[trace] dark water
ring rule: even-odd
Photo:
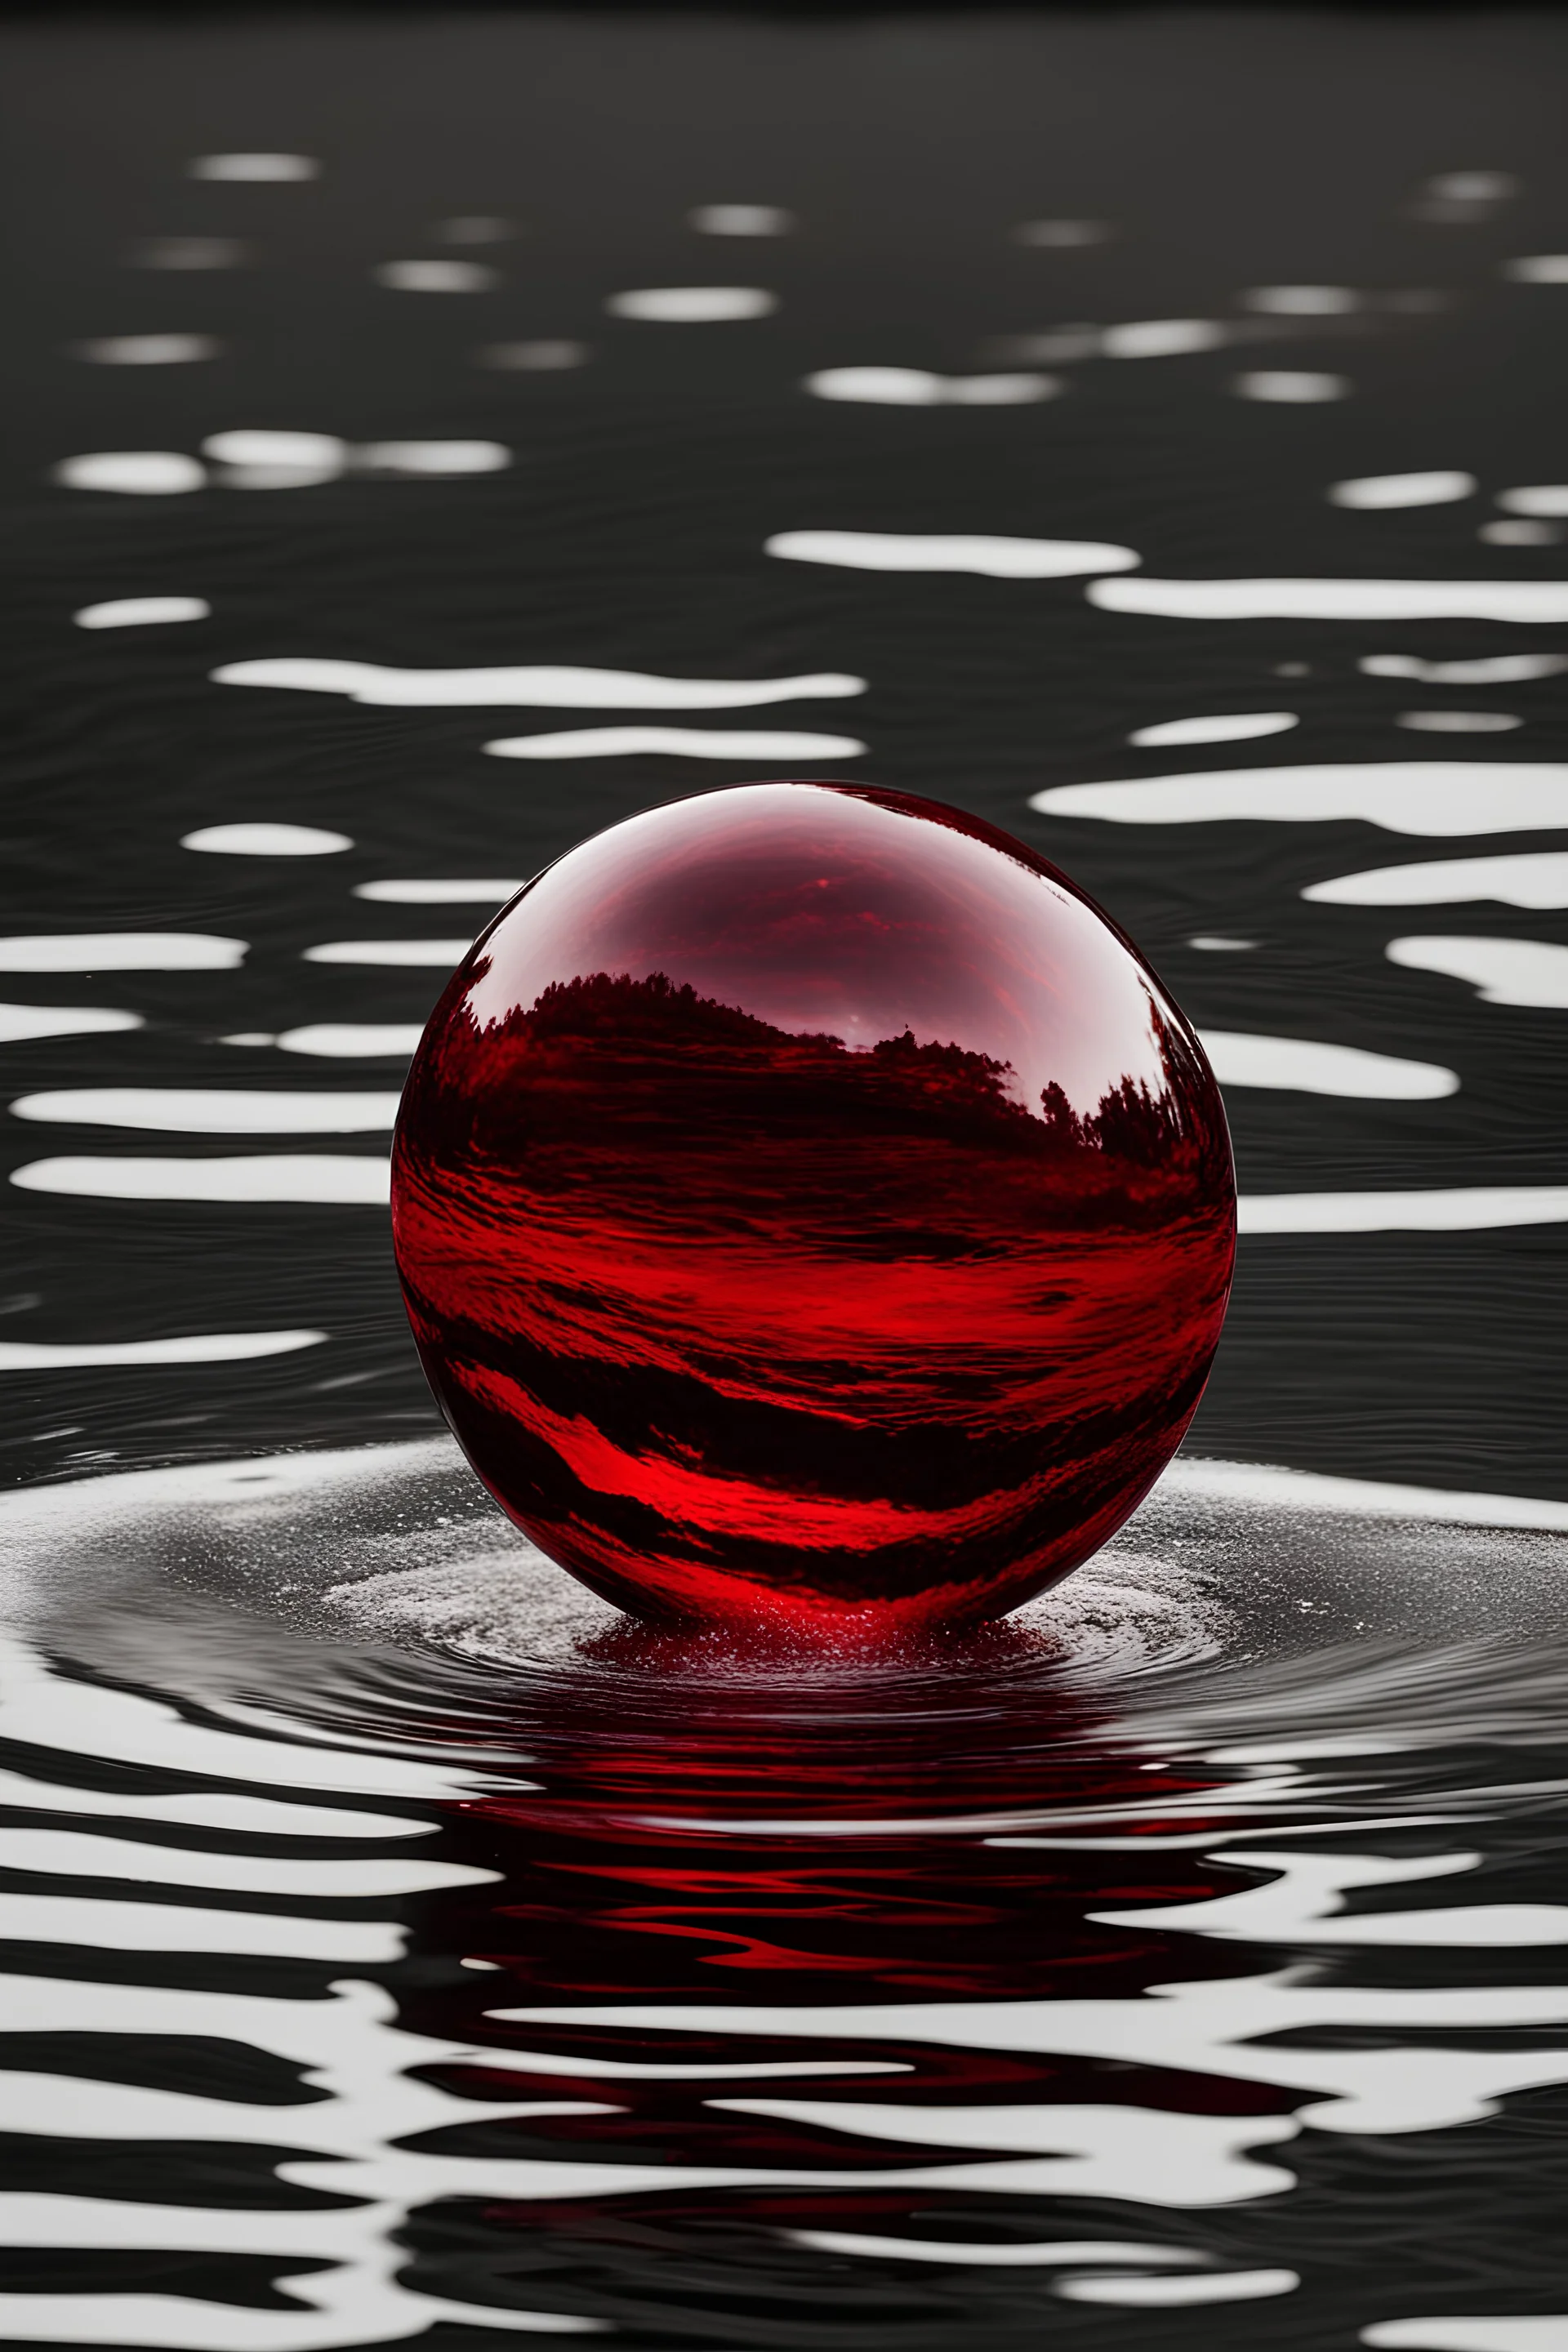
[[[1568,2339],[1560,2241],[1568,1984],[1563,1978],[1563,1283],[1568,633],[1561,413],[1568,317],[1561,19],[1497,12],[809,19],[574,16],[16,21],[5,30],[7,780],[0,1019],[12,1107],[1,1284],[8,1718],[0,2324],[15,2341],[271,2352],[596,2327],[637,2347],[1279,2345],[1556,2352]],[[1213,1045],[1247,1203],[1233,1316],[1186,1459],[1103,1559],[984,1640],[869,1661],[735,1653],[643,1635],[545,1568],[494,1517],[439,1435],[395,1297],[379,1191],[407,1036],[507,882],[650,800],[753,774],[843,772],[973,807],[1063,863],[1130,928]],[[181,845],[238,824],[315,828],[319,856]],[[1030,542],[921,557],[1018,570],[910,570],[910,534]],[[73,625],[96,605],[197,598],[205,617]],[[616,297],[741,289],[708,324]],[[592,670],[483,688],[437,703],[431,672]],[[1155,799],[1030,800],[1077,786],[1188,776]],[[585,745],[586,730],[681,730],[663,751]],[[701,734],[837,740],[701,756]],[[192,157],[312,158],[246,179]],[[1380,868],[1467,868],[1301,896]],[[1224,618],[1194,583],[1308,583],[1237,591]]]

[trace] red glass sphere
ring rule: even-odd
[[[447,1422],[490,1493],[543,1550],[610,1601],[642,1616],[909,1629],[1001,1615],[1084,1561],[1128,1516],[1172,1454],[1198,1402],[1220,1332],[1234,1259],[1236,1191],[1217,1087],[1192,1029],[1133,947],[1062,873],[999,829],[939,803],[841,782],[745,784],[657,807],[582,844],[531,881],[474,945],[432,1014],[405,1092],[394,1151],[394,1241],[416,1341]]]

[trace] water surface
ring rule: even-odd
[[[0,1307],[6,1739],[0,2322],[16,2342],[263,2352],[595,2331],[647,2352],[1029,2344],[1556,2352],[1568,2328],[1559,2243],[1568,2020],[1563,1902],[1564,1003],[1568,632],[1560,392],[1568,352],[1563,28],[1550,14],[1169,12],[809,19],[520,15],[15,21],[4,36],[10,199],[5,644],[13,667],[0,949],[7,1122]],[[1214,1043],[1246,1203],[1236,1305],[1187,1457],[1100,1561],[984,1639],[883,1656],[757,1654],[647,1635],[576,1591],[499,1522],[438,1433],[391,1280],[384,1129],[418,1027],[468,937],[543,861],[652,800],[785,769],[939,794],[1021,834],[1102,898]]]

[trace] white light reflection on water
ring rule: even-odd
[[[1471,657],[1454,660],[1436,660],[1402,654],[1376,655],[1362,657],[1357,666],[1364,675],[1443,685],[1479,685],[1528,683],[1562,674],[1568,667],[1568,656],[1529,653]]]
[[[352,1901],[498,1881],[502,1874],[468,1865],[405,1857],[332,1859],[228,1853],[137,1842],[127,1834],[110,1836],[43,1828],[0,1828],[0,1868],[50,1871],[68,1876],[125,1880],[144,1884]],[[0,2079],[0,2093],[11,2087],[14,2078]]]
[[[202,442],[202,455],[216,471],[185,453],[160,451],[89,453],[59,461],[50,478],[65,488],[129,494],[163,495],[196,491],[214,482],[222,488],[247,491],[300,489],[335,482],[347,474],[419,479],[483,476],[506,469],[513,460],[506,445],[486,440],[394,440],[352,445],[335,436],[311,431],[246,427],[216,432]],[[115,354],[123,363],[211,357],[213,352],[171,349]],[[191,342],[191,338],[140,339],[145,343]],[[107,360],[108,348],[95,348],[85,355]]]
[[[735,2063],[730,2060],[696,2063],[672,2063],[594,2056],[547,2054],[530,2050],[489,2053],[487,2063],[523,2073],[663,2083],[735,2080],[738,2073],[749,2080],[762,2078],[909,2074],[914,2070],[905,2062],[847,2060],[800,2060]],[[504,2021],[509,2012],[492,2010],[488,2015]]]
[[[1568,2352],[1568,2314],[1482,2317],[1447,2315],[1377,2322],[1361,2331],[1361,2341],[1381,2352]]]
[[[790,530],[773,535],[764,543],[764,552],[776,558],[881,572],[956,572],[1004,579],[1054,579],[1089,572],[1107,572],[1135,568],[1142,559],[1132,549],[1110,543],[966,533],[898,533],[813,529]]]
[[[492,756],[521,760],[548,760],[653,755],[742,761],[843,759],[861,757],[868,747],[857,738],[822,733],[774,730],[725,731],[668,727],[643,726],[552,731],[489,740],[481,748]]]
[[[193,1134],[305,1133],[353,1133],[388,1130],[395,1120],[398,1100],[396,1093],[302,1092],[122,1087],[53,1090],[16,1098],[9,1107],[14,1117],[47,1123],[100,1125]]]
[[[359,703],[392,707],[433,708],[514,707],[636,709],[728,709],[795,700],[854,697],[866,691],[866,679],[837,672],[750,680],[679,677],[582,666],[523,665],[470,669],[404,669],[364,662],[300,656],[227,663],[212,674],[218,684],[346,695]]]
[[[148,366],[185,364],[213,360],[221,355],[225,346],[216,338],[208,334],[167,332],[91,339],[70,346],[74,355],[87,362],[105,365]]]
[[[144,1027],[143,1016],[127,1011],[82,1007],[56,1007],[0,1003],[0,1043],[16,1043],[47,1037],[123,1032]]]
[[[385,473],[411,478],[482,475],[508,469],[512,462],[511,451],[494,440],[395,440],[359,445],[351,455],[357,470]]]
[[[392,290],[422,294],[473,294],[489,291],[502,284],[501,274],[489,265],[453,259],[408,258],[389,261],[374,267],[371,274],[376,283]]]
[[[402,1956],[404,1937],[395,1925],[357,1920],[316,1920],[189,1906],[88,1897],[0,1894],[0,1937],[8,1941],[60,1946],[78,1945],[102,1951],[225,1955],[320,1961],[334,1966],[382,1966]]]
[[[1513,714],[1440,709],[1402,711],[1396,715],[1395,724],[1410,731],[1439,733],[1492,733],[1516,730],[1523,724],[1523,719]]]
[[[1568,908],[1568,851],[1543,851],[1418,863],[1370,869],[1319,882],[1302,889],[1302,898],[1317,903],[1373,906],[1490,901],[1527,908]]]
[[[1243,307],[1257,313],[1289,317],[1322,317],[1345,315],[1363,309],[1365,298],[1352,288],[1330,284],[1283,284],[1251,288],[1241,298]]]
[[[963,2242],[876,2236],[835,2231],[793,2230],[788,2234],[793,2242],[826,2252],[876,2258],[988,2267],[1068,2267],[1089,2263],[1150,2263],[1162,2266],[1178,2261],[1197,2262],[1202,2257],[1149,2244],[1062,2241],[1037,2243],[967,2243]]]
[[[156,595],[110,600],[81,607],[71,615],[76,625],[91,631],[198,621],[211,617],[211,605],[203,598],[186,595]]]
[[[374,903],[428,905],[473,902],[500,906],[523,887],[521,880],[406,878],[377,880],[355,885],[353,896]]]
[[[320,1204],[384,1208],[389,1197],[390,1173],[387,1161],[368,1156],[271,1154],[199,1158],[61,1156],[25,1163],[13,1171],[9,1181],[22,1190],[104,1199],[220,1202]]]
[[[1493,170],[1466,169],[1436,174],[1426,183],[1424,193],[1441,201],[1481,206],[1497,205],[1515,199],[1522,193],[1521,183],[1514,173]]]
[[[219,478],[226,487],[246,489],[271,489],[310,487],[337,479],[349,461],[349,446],[338,436],[308,431],[236,427],[208,436],[201,444],[203,456],[224,468]]]
[[[1555,484],[1518,487],[1502,490],[1497,494],[1497,503],[1506,510],[1516,515],[1557,520],[1568,518],[1568,485]]]
[[[251,821],[204,826],[181,837],[181,847],[203,853],[254,856],[288,856],[330,855],[351,849],[354,845],[351,836],[322,828],[272,821]]]
[[[194,158],[186,167],[190,178],[207,181],[270,184],[303,183],[318,178],[322,168],[318,159],[305,154],[283,152],[247,152],[206,154]]]
[[[1222,322],[1206,319],[1176,318],[1131,321],[1107,327],[1101,333],[1099,347],[1101,356],[1123,360],[1158,359],[1211,351],[1222,347],[1232,339],[1233,331]]]
[[[688,215],[688,224],[700,235],[738,237],[767,237],[789,235],[799,225],[792,212],[775,205],[752,203],[719,203],[700,205]]]
[[[1410,835],[1441,835],[1557,828],[1568,824],[1568,762],[1382,761],[1195,772],[1146,779],[1051,787],[1032,796],[1028,805],[1039,813],[1136,824],[1171,824],[1242,820],[1302,823],[1352,818]]]
[[[1097,580],[1085,591],[1089,602],[1103,610],[1189,620],[1249,620],[1271,618],[1385,621],[1458,618],[1542,625],[1568,623],[1568,583],[1539,582],[1287,578],[1163,580],[1145,576],[1135,580]]]
[[[735,286],[688,286],[631,289],[608,296],[604,306],[612,317],[655,324],[697,325],[752,320],[770,315],[778,309],[778,298],[768,289]]]
[[[1131,745],[1144,749],[1173,748],[1199,742],[1242,740],[1291,730],[1300,723],[1299,715],[1291,712],[1247,712],[1209,714],[1159,722],[1137,729],[1126,739]]]
[[[239,1334],[202,1334],[139,1341],[67,1343],[0,1341],[0,1371],[34,1371],[86,1368],[151,1367],[259,1360],[322,1344],[329,1336],[321,1330],[268,1330]]]
[[[1477,1231],[1568,1221],[1568,1185],[1501,1185],[1476,1187],[1244,1194],[1238,1199],[1238,1230],[1242,1234]]]
[[[1568,1009],[1568,946],[1553,942],[1513,939],[1444,935],[1394,939],[1384,950],[1389,961],[1402,967],[1436,973],[1470,983],[1483,1003],[1554,1010]]]
[[[450,970],[467,954],[471,940],[465,938],[342,940],[318,943],[302,950],[302,960],[313,963],[377,965],[391,968],[424,968]]]
[[[1316,404],[1337,401],[1348,397],[1354,389],[1349,378],[1331,372],[1295,370],[1260,370],[1243,373],[1232,379],[1231,389],[1237,396],[1255,402],[1289,404]]]
[[[1331,484],[1328,495],[1332,503],[1349,509],[1375,511],[1422,507],[1459,501],[1474,495],[1479,487],[1474,475],[1456,469],[1438,469],[1425,472],[1352,478]]]
[[[1293,2292],[1300,2284],[1300,2274],[1286,2268],[1249,2272],[1222,2272],[1195,2275],[1161,2276],[1150,2273],[1121,2276],[1110,2273],[1065,2280],[1057,2291],[1067,2300],[1138,2308],[1175,2307],[1259,2299]]]
[[[407,1024],[310,1024],[279,1033],[231,1036],[222,1041],[231,1045],[275,1045],[284,1051],[325,1058],[386,1057],[411,1058],[424,1032],[422,1023]]]
[[[14,971],[90,973],[111,971],[158,971],[230,970],[241,965],[247,950],[246,941],[220,935],[144,931],[105,933],[36,933],[0,937],[0,971]]]
[[[1458,1074],[1443,1066],[1312,1040],[1217,1030],[1205,1026],[1198,1034],[1221,1086],[1263,1087],[1364,1099],[1411,1100],[1445,1098],[1458,1090]]]
[[[900,406],[1009,406],[1037,403],[1056,396],[1064,388],[1058,379],[1045,374],[1015,373],[965,376],[944,376],[916,368],[888,365],[858,365],[820,370],[805,379],[805,390],[826,401]]]
[[[1510,546],[1542,547],[1560,543],[1564,534],[1562,524],[1544,520],[1497,520],[1483,523],[1478,534],[1482,541],[1491,544]]]
[[[79,490],[148,496],[185,494],[204,488],[207,474],[198,460],[182,452],[146,451],[97,452],[65,458],[53,468],[51,478],[60,486]]]

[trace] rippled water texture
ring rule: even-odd
[[[0,586],[9,721],[0,936],[3,1699],[0,2333],[28,2345],[279,2352],[597,2332],[636,2352],[1030,2352],[1047,2336],[1111,2352],[1563,2352],[1568,1995],[1561,1829],[1568,1623],[1563,1025],[1568,1012],[1568,500],[1560,412],[1568,351],[1567,33],[1554,12],[684,16],[572,12],[11,16],[0,37],[10,188]],[[1106,1553],[1002,1626],[868,1654],[639,1631],[527,1549],[441,1435],[398,1302],[385,1218],[390,1123],[422,1022],[473,935],[532,873],[602,826],[698,787],[829,774],[954,802],[1061,866],[1134,937],[1206,1043],[1237,1140],[1241,1241],[1231,1318],[1185,1453]]]
[[[884,1653],[760,1650],[641,1630],[583,1591],[494,1515],[447,1441],[123,1475],[13,1496],[0,1513],[9,1579],[6,1955],[7,2326],[23,2340],[306,2348],[403,2338],[436,2321],[610,2329],[635,2345],[997,2342],[1062,2326],[1110,2343],[1253,2341],[1266,2299],[1269,2341],[1319,2345],[1435,2310],[1535,2311],[1554,2294],[1568,1916],[1544,1867],[1564,1787],[1559,1693],[1568,1657],[1564,1536],[1444,1524],[1419,1493],[1184,1463],[1095,1564],[987,1634]],[[1433,2327],[1363,2340],[1458,2345]]]

